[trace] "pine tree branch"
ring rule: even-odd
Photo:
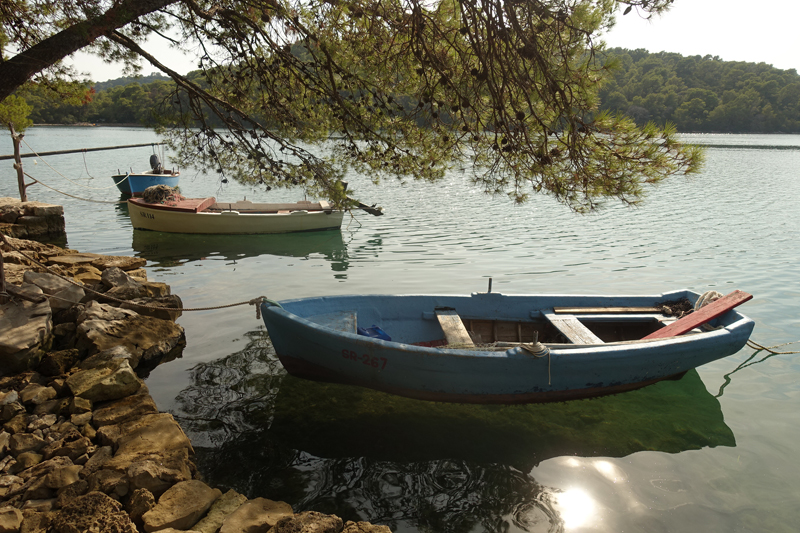
[[[97,38],[107,36],[116,30],[137,19],[174,3],[179,0],[123,0],[118,4],[100,15],[75,24],[41,41],[27,50],[23,50],[8,60],[0,63],[0,101],[2,101],[36,74],[51,67],[61,60],[75,52],[93,43]]]

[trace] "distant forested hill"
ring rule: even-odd
[[[157,103],[164,99],[172,87],[172,82],[156,81],[142,85],[137,82],[116,86],[97,92],[92,88],[87,88],[86,101],[81,105],[68,104],[53,99],[37,91],[32,91],[24,97],[33,110],[30,117],[35,124],[64,124],[91,123],[138,124],[149,126],[154,123],[152,112]]]
[[[156,72],[154,72],[147,76],[127,77],[118,78],[102,82],[95,82],[94,87],[95,91],[99,92],[110,88],[122,85],[127,85],[133,83],[138,83],[141,85],[149,84],[155,81],[171,81],[169,77],[162,75]]]
[[[609,50],[608,57],[618,65],[612,81],[601,90],[601,109],[621,112],[633,117],[639,125],[649,121],[658,123],[673,122],[681,132],[800,132],[800,77],[796,70],[780,70],[764,63],[722,61],[718,57],[684,56],[668,52],[650,53],[645,50],[629,50],[616,48]]]
[[[674,123],[680,132],[780,133],[800,133],[800,77],[796,70],[780,70],[764,63],[732,62],[709,56],[684,56],[674,53],[650,53],[643,49],[633,50],[616,48],[609,50],[604,60],[616,66],[611,79],[601,90],[601,109],[628,114],[641,125],[650,121],[663,125],[667,121]],[[173,83],[167,78],[152,74],[146,77],[118,79],[96,84],[87,90],[86,102],[81,105],[70,105],[49,99],[34,91],[24,96],[33,110],[31,117],[38,124],[72,124],[77,122],[154,124],[153,110],[163,105],[172,105],[168,99]],[[201,83],[196,72],[188,76]]]
[[[33,110],[30,116],[35,124],[67,124],[86,123],[109,124],[137,124],[149,127],[155,123],[153,111],[167,102],[174,85],[171,79],[154,74],[149,76],[121,78],[96,84],[87,88],[87,93],[83,103],[78,105],[63,102],[52,98],[46,91],[33,89],[23,96]]]

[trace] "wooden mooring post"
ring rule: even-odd
[[[14,125],[10,123],[9,126],[12,138],[14,151],[14,167],[17,172],[17,176],[20,199],[23,202],[27,202],[26,188],[32,184],[25,184],[22,164],[20,152],[20,144],[25,134],[15,132]]]

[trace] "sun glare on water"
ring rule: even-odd
[[[564,523],[565,530],[575,529],[586,525],[594,517],[596,509],[596,503],[587,492],[578,488],[569,489],[557,495],[555,499],[555,505]]]

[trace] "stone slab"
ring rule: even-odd
[[[0,375],[15,373],[34,368],[38,365],[45,352],[50,348],[53,339],[52,328],[52,312],[48,302],[33,303],[24,300],[20,302],[12,301],[0,306],[0,329],[3,333],[0,337]],[[35,286],[26,284],[22,288],[31,293],[42,294],[42,290]]]
[[[96,402],[120,399],[135,393],[142,386],[142,382],[136,375],[126,359],[112,359],[94,368],[77,372],[67,378],[66,383],[74,395]]]
[[[263,498],[256,498],[246,502],[240,506],[224,520],[219,533],[264,533],[274,526],[282,519],[293,517],[293,512],[291,506],[284,502],[278,502]]]
[[[143,515],[144,528],[146,532],[150,533],[168,528],[174,528],[180,530],[190,529],[208,510],[212,505],[222,494],[219,489],[213,488],[198,480],[189,480],[178,483],[163,493],[155,507]]]

